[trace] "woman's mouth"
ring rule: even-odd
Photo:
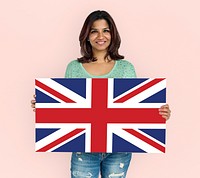
[[[107,42],[105,41],[97,41],[96,43],[100,45],[102,45]]]

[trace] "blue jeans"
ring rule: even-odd
[[[71,178],[98,178],[100,173],[102,178],[125,178],[126,176],[127,170],[129,166],[132,155],[131,153],[88,153],[74,152],[76,153],[72,153],[71,164]]]

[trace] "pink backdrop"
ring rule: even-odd
[[[70,178],[70,153],[34,153],[34,114],[30,106],[30,101],[34,92],[34,78],[39,77],[63,77],[67,63],[80,56],[78,38],[79,33],[86,16],[93,10],[101,9],[108,10],[115,20],[122,39],[122,45],[120,51],[130,61],[135,65],[138,77],[166,77],[168,86],[167,99],[172,111],[171,119],[167,124],[167,154],[134,154],[127,178],[186,178],[199,176],[200,160],[199,126],[200,120],[198,109],[200,96],[199,91],[200,81],[199,77],[200,55],[200,13],[199,9],[200,4],[199,0],[143,0],[139,1],[133,0],[122,1],[110,0],[93,1],[87,0],[82,1],[78,0],[17,0],[0,1],[0,44],[1,76],[0,99],[1,123],[0,130],[1,134],[0,161],[0,177],[7,178],[17,177],[24,178],[56,178]]]

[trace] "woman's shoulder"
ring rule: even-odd
[[[73,67],[81,64],[79,62],[76,58],[76,60],[72,60],[72,61],[68,63],[68,67]]]
[[[73,70],[71,69],[75,70],[79,70],[81,67],[81,63],[76,59],[77,60],[73,60],[69,62],[67,66],[67,70]]]
[[[123,74],[123,78],[129,78],[136,77],[136,74],[135,69],[133,65],[130,61],[124,59],[122,60],[118,60],[117,63],[117,69],[120,73],[120,70]]]
[[[77,61],[79,60],[72,60],[72,61],[68,63],[65,73],[65,77],[70,78],[74,78],[74,75],[75,77],[80,70],[81,72],[80,68],[81,70],[81,66],[79,62]]]
[[[123,66],[126,67],[133,66],[133,65],[130,61],[123,59],[122,60],[118,60],[117,62],[118,64]]]

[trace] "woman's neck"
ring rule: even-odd
[[[103,63],[111,61],[110,60],[110,56],[108,56],[105,60],[106,52],[97,52],[99,53],[95,52],[94,55],[94,57],[98,60],[95,62],[99,63]]]

